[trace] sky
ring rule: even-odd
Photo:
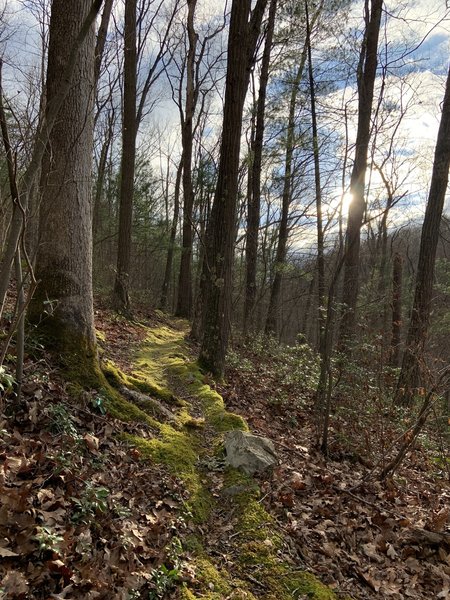
[[[419,217],[423,214],[432,163],[433,150],[439,124],[440,108],[450,53],[450,20],[445,0],[388,0],[385,4],[386,24],[380,39],[380,58],[387,70],[386,98],[394,107],[392,118],[394,123],[400,106],[408,106],[401,124],[396,132],[395,161],[386,165],[386,170],[395,169],[395,175],[399,182],[399,194],[408,193],[402,206],[392,212],[394,220]],[[38,66],[40,48],[39,29],[28,12],[24,10],[22,0],[0,0],[0,6],[7,4],[8,8],[11,35],[6,45],[5,58],[5,85],[12,95],[19,93],[25,100],[34,66]],[[178,113],[167,99],[155,111],[153,121],[165,125],[168,131],[174,127],[176,133],[168,135],[175,153],[178,124]],[[352,97],[355,107],[356,96],[354,86],[347,85],[331,94],[324,102],[335,106]],[[348,21],[349,26],[362,32],[363,0],[353,4]],[[197,18],[221,12],[223,1],[220,5],[210,0],[199,0]],[[377,135],[380,149],[376,160],[383,161],[383,149],[389,145],[391,129],[388,122],[384,130]],[[381,177],[374,171],[370,177],[374,194],[381,188]],[[356,120],[349,124],[350,145],[356,133]],[[336,184],[336,199],[343,193],[340,186]],[[342,119],[331,124],[338,130],[342,125]],[[219,114],[217,124],[217,130],[221,127]]]
[[[380,36],[380,56],[379,71],[386,67],[385,101],[380,108],[380,117],[391,106],[392,116],[385,114],[386,123],[377,136],[376,162],[381,165],[388,152],[393,134],[396,140],[393,146],[394,159],[386,162],[385,175],[390,176],[399,184],[398,195],[406,194],[404,200],[392,212],[392,222],[397,223],[411,219],[420,219],[423,215],[432,166],[433,153],[440,120],[440,106],[443,96],[450,55],[450,12],[446,9],[444,0],[422,0],[410,2],[387,1],[385,12],[385,27]],[[354,86],[346,86],[345,90],[339,90],[329,97],[331,103],[338,104],[344,98],[354,98],[353,107],[357,101]],[[382,193],[384,188],[381,177],[375,170],[369,174],[373,194]],[[349,127],[350,142],[356,138],[356,119]],[[350,22],[358,20],[362,11],[355,7],[350,17]],[[379,96],[382,80],[380,75],[377,80],[375,99]],[[404,112],[399,128],[395,126],[401,112]]]

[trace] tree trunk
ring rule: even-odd
[[[103,11],[99,28],[97,35],[95,50],[94,79],[95,89],[97,87],[100,76],[101,66],[108,30],[109,23],[113,4],[113,0],[105,0]]]
[[[121,171],[118,248],[117,265],[113,295],[113,307],[119,312],[129,314],[130,310],[129,287],[129,280],[131,260],[131,239],[132,221],[137,129],[136,112],[137,60],[136,37],[136,0],[126,0],[125,4],[124,57],[124,99],[122,133],[122,150]]]
[[[173,257],[180,209],[180,190],[183,165],[183,160],[181,160],[177,170],[174,193],[174,210],[170,233],[169,243],[166,261],[165,270],[160,301],[160,306],[161,310],[166,311],[169,286],[172,274]]]
[[[258,239],[260,220],[260,206],[262,157],[265,120],[266,96],[269,75],[270,59],[272,46],[276,12],[277,0],[271,0],[268,19],[265,43],[261,66],[255,131],[255,135],[252,141],[251,154],[251,168],[250,185],[248,197],[248,207],[246,241],[246,280],[243,329],[245,334],[254,328],[253,310],[255,306]]]
[[[371,0],[369,9],[369,0],[365,0],[366,24],[366,30],[361,50],[358,68],[358,120],[354,163],[351,176],[350,189],[352,196],[352,201],[349,208],[345,246],[343,295],[342,301],[345,306],[340,329],[340,344],[342,350],[349,351],[356,329],[356,310],[359,286],[360,236],[365,210],[365,182],[372,110],[377,64],[377,52],[382,10],[383,0]]]
[[[390,362],[392,367],[398,367],[400,363],[401,333],[402,325],[402,279],[403,263],[401,255],[396,252],[393,262],[393,279],[392,302],[392,327],[391,350]]]
[[[414,301],[404,355],[395,398],[396,402],[406,405],[410,405],[421,383],[421,374],[423,358],[430,317],[436,252],[439,239],[439,231],[448,182],[450,162],[450,69],[448,74],[440,124],[436,143],[431,183],[422,230],[417,271]]]
[[[56,349],[76,377],[89,381],[89,376],[96,373],[96,346],[92,300],[92,241],[91,186],[93,111],[94,88],[94,27],[91,25],[75,59],[69,91],[58,112],[57,119],[48,139],[49,155],[40,212],[40,240],[36,263],[37,289],[29,311],[30,319],[46,334],[45,339],[51,349]],[[53,0],[51,18],[47,78],[47,112],[65,84],[65,70],[70,59],[68,50],[75,45],[80,28],[91,7],[89,0],[68,3],[64,0]]]
[[[316,100],[311,45],[311,31],[308,7],[308,1],[305,0],[305,9],[307,36],[306,41],[307,45],[309,82],[312,125],[314,166],[315,180],[317,231],[317,278],[318,300],[318,321],[319,343],[319,352],[322,353],[323,346],[325,342],[325,317],[324,313],[325,307],[325,267],[324,244],[324,236],[322,212],[322,196],[318,131],[316,105]]]
[[[206,272],[203,320],[203,337],[199,359],[201,366],[219,377],[223,375],[230,328],[230,317],[232,282],[232,270],[238,184],[239,161],[243,108],[257,41],[267,0],[258,0],[251,14],[251,0],[233,0],[231,10],[230,26],[228,46],[228,60],[225,93],[224,116],[217,184],[207,237]]]
[[[108,154],[113,140],[114,126],[114,122],[115,118],[113,113],[108,114],[108,128],[105,134],[100,153],[97,175],[95,186],[95,192],[93,204],[93,232],[94,244],[100,226],[102,202]]]
[[[66,48],[62,56],[66,57],[60,79],[60,85],[52,98],[46,98],[46,106],[45,113],[39,123],[34,141],[32,154],[28,165],[19,186],[20,197],[18,202],[14,205],[12,220],[5,251],[3,255],[0,270],[0,315],[2,314],[7,293],[13,261],[24,226],[23,215],[29,210],[31,199],[35,191],[41,168],[42,159],[55,123],[72,85],[72,79],[78,66],[79,54],[90,31],[102,4],[102,0],[94,0],[71,45]]]
[[[300,82],[302,77],[306,60],[306,44],[305,44],[300,63],[293,81],[290,98],[287,131],[285,157],[285,166],[283,180],[282,207],[275,261],[274,268],[274,273],[266,322],[265,329],[266,334],[271,334],[277,336],[279,332],[279,316],[281,291],[283,276],[283,270],[286,259],[288,236],[288,220],[292,189],[292,168],[295,139],[295,114]]]
[[[179,277],[178,295],[176,315],[185,318],[190,318],[192,313],[192,262],[193,228],[192,220],[194,197],[192,178],[193,119],[195,107],[194,73],[197,36],[194,27],[194,17],[197,0],[188,0],[187,32],[189,41],[186,69],[186,95],[184,119],[182,125],[182,143],[183,151],[182,155],[183,167],[183,193],[184,197],[183,212],[183,225],[182,248]]]

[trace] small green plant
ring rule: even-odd
[[[181,555],[183,550],[181,542],[178,537],[174,536],[167,550],[167,561],[170,565],[169,567],[163,564],[157,569],[154,570],[152,574],[152,582],[155,588],[149,592],[149,600],[160,600],[164,598],[167,592],[173,589],[179,580],[181,575]]]
[[[105,415],[107,411],[105,405],[105,401],[103,397],[101,396],[95,396],[91,401],[91,406],[94,411],[100,413],[101,415]]]
[[[55,454],[51,454],[47,455],[49,460],[53,461],[55,464],[55,476],[63,471],[72,471],[75,466],[75,458],[74,454],[70,451],[61,450],[61,451]]]
[[[227,363],[229,367],[237,369],[243,372],[247,372],[252,370],[253,366],[250,360],[244,358],[237,352],[231,348],[227,354]]]
[[[110,493],[109,489],[102,487],[96,487],[91,484],[93,483],[88,482],[85,489],[79,498],[72,498],[75,508],[72,518],[73,522],[81,522],[87,524],[94,518],[97,513],[105,513],[108,509],[107,499]]]
[[[38,542],[39,547],[39,551],[41,554],[47,551],[50,551],[59,554],[61,550],[60,546],[64,539],[63,537],[53,532],[50,528],[45,526],[40,526],[42,527],[38,527],[35,535],[33,539]]]
[[[51,430],[60,434],[65,434],[71,437],[75,440],[80,440],[81,438],[74,421],[73,417],[69,412],[63,403],[51,404],[47,409],[47,413],[51,420]]]
[[[6,371],[5,367],[0,366],[0,391],[6,394],[12,391],[13,387],[15,383],[15,379],[14,376]]]
[[[254,371],[256,361],[260,372],[281,381],[286,385],[294,385],[300,388],[308,388],[313,389],[317,386],[319,371],[319,357],[305,341],[303,336],[299,336],[296,342],[292,345],[282,345],[275,338],[260,334],[247,341],[240,347],[229,350],[227,356],[227,365],[245,373]]]
[[[113,502],[113,510],[115,514],[120,519],[125,519],[131,516],[132,512],[128,507],[123,506],[117,502]]]

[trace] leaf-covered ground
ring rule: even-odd
[[[395,419],[395,406],[377,406],[378,398],[371,398],[357,389],[353,404],[350,397],[340,400],[340,410],[332,414],[330,456],[327,461],[314,447],[316,432],[314,427],[313,400],[308,390],[311,376],[309,350],[305,348],[306,357],[298,356],[298,371],[291,363],[299,349],[281,353],[253,344],[242,348],[235,354],[221,390],[228,408],[245,416],[252,430],[273,440],[278,450],[281,462],[270,482],[262,483],[267,509],[275,515],[308,568],[334,589],[345,591],[354,598],[433,599],[450,598],[450,474],[448,467],[449,432],[438,435],[430,429],[421,439],[394,478],[382,483],[377,480],[375,467],[398,438],[398,427],[411,421]]]
[[[132,404],[113,406],[104,390],[83,390],[62,378],[51,358],[38,347],[28,349],[22,404],[16,407],[12,393],[3,393],[0,422],[0,598],[132,599],[184,598],[234,599],[335,598],[449,598],[450,580],[449,485],[447,472],[436,469],[423,445],[417,447],[395,479],[383,485],[371,478],[355,488],[370,472],[374,453],[358,451],[364,444],[363,424],[348,420],[353,445],[344,444],[345,415],[334,420],[333,453],[327,462],[313,447],[314,432],[309,389],[314,379],[315,359],[312,353],[288,354],[277,358],[244,349],[231,355],[226,383],[218,387],[230,412],[226,412],[210,378],[199,376],[179,324],[159,315],[139,315],[141,323],[129,323],[100,308],[96,312],[102,361],[112,383],[133,389]],[[226,468],[220,443],[222,431],[246,425],[273,440],[280,455],[280,467],[255,482]],[[308,572],[329,585],[323,588]]]

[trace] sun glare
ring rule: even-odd
[[[345,217],[347,215],[349,208],[350,205],[353,199],[353,195],[349,192],[345,192],[342,197],[342,213]]]

